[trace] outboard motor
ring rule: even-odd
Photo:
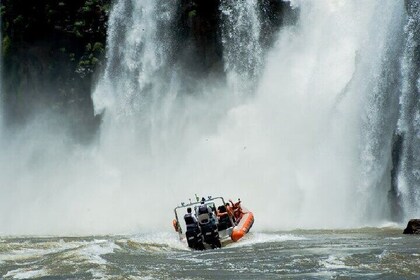
[[[211,216],[213,215],[211,211],[209,210],[208,206],[203,204],[198,209],[198,220],[204,240],[206,243],[212,246],[212,248],[216,248],[216,247],[220,248],[221,246],[218,230],[218,228],[215,219]]]

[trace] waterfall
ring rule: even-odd
[[[233,92],[237,94],[241,94],[255,90],[258,77],[263,61],[263,50],[260,42],[261,22],[259,11],[259,0],[237,1],[221,1],[221,6],[220,6],[222,22],[221,26],[222,36],[222,41],[224,49],[225,70],[227,73],[228,82]]]
[[[419,63],[420,59],[420,1],[407,1],[408,20],[404,28],[405,38],[405,47],[402,60],[402,90],[399,102],[400,107],[397,131],[402,137],[403,141],[401,155],[398,178],[398,187],[401,197],[404,214],[406,219],[417,217],[420,215],[420,136],[420,67]]]
[[[361,96],[360,113],[361,118],[360,159],[361,176],[357,186],[357,190],[360,206],[365,208],[364,215],[367,221],[376,220],[380,217],[385,218],[391,216],[387,196],[391,188],[392,148],[392,142],[398,117],[398,99],[401,87],[399,65],[400,55],[402,51],[404,8],[401,3],[388,1],[377,5],[374,10],[372,20],[380,25],[370,25],[368,31],[370,35],[369,41],[364,45],[361,53],[360,64],[366,65],[356,81],[357,85],[353,90],[360,91],[363,95]]]
[[[281,213],[275,222],[262,218],[259,223],[263,228],[303,226],[308,227],[342,227],[376,224],[389,220],[391,213],[387,196],[391,188],[390,171],[392,167],[392,139],[398,119],[398,99],[401,93],[400,57],[403,50],[404,5],[394,1],[291,1],[291,5],[301,9],[299,24],[279,30],[277,44],[270,50],[264,50],[260,43],[261,21],[256,1],[222,1],[220,8],[224,67],[228,85],[223,89],[208,80],[207,86],[193,87],[194,95],[187,94],[184,88],[189,82],[177,73],[180,69],[170,55],[174,40],[170,36],[171,24],[176,14],[175,6],[137,4],[130,1],[119,1],[111,14],[108,48],[108,65],[103,79],[93,95],[97,113],[105,109],[104,122],[101,129],[101,149],[128,184],[142,186],[134,192],[134,187],[125,187],[131,194],[147,190],[150,198],[156,199],[163,192],[180,199],[187,193],[195,193],[204,190],[231,196],[241,194],[242,198],[252,202],[256,212],[262,217],[269,217],[274,212]],[[233,92],[236,100],[233,104],[227,97]],[[162,32],[163,36],[155,36],[155,30]],[[266,204],[268,199],[276,202]],[[145,35],[141,26],[146,26]]]
[[[255,114],[251,121],[259,120],[248,127],[256,142],[264,146],[259,157],[264,159],[257,170],[247,170],[249,176],[254,173],[263,175],[268,185],[259,190],[259,194],[276,200],[281,213],[288,213],[289,217],[279,217],[284,225],[296,222],[315,227],[324,224],[327,219],[329,225],[344,226],[367,223],[387,219],[389,211],[385,198],[390,187],[382,184],[388,175],[392,133],[392,122],[396,122],[395,114],[390,111],[390,123],[384,131],[380,126],[384,123],[388,125],[388,107],[397,104],[398,94],[392,86],[392,73],[381,72],[383,68],[397,64],[399,48],[397,31],[401,28],[403,5],[392,1],[379,2],[345,1],[291,1],[301,9],[299,26],[281,31],[277,44],[268,57],[267,62],[254,104],[243,109]],[[258,128],[254,135],[253,128]]]
[[[162,77],[162,73],[167,65],[171,49],[171,22],[176,5],[176,1],[130,1],[121,0],[116,3],[110,16],[107,43],[108,48],[107,55],[108,62],[104,76],[100,84],[101,89],[94,91],[93,98],[96,112],[98,113],[106,109],[110,110],[117,118],[123,115],[133,115],[137,112],[146,109],[143,105],[151,100],[159,100],[159,93],[163,90],[156,82]]]
[[[3,119],[3,94],[3,38],[2,34],[3,32],[2,17],[0,14],[0,132],[2,131]],[[0,8],[2,5],[2,1],[0,0]]]
[[[178,1],[142,1],[120,0],[115,5],[110,15],[108,37],[107,64],[105,73],[92,96],[96,113],[104,112],[104,124],[101,130],[101,140],[102,146],[115,146],[115,141],[122,150],[118,153],[122,162],[127,153],[132,153],[133,148],[142,158],[148,154],[159,153],[169,139],[179,137],[179,131],[171,118],[175,113],[180,86],[173,53],[175,46],[176,29],[175,24]]]
[[[203,10],[188,10],[186,18],[180,19],[183,1],[151,0],[116,0],[110,13],[107,43],[106,66],[92,94],[95,112],[102,119],[97,140],[89,146],[70,143],[64,129],[47,127],[42,116],[10,136],[0,157],[0,169],[5,171],[0,178],[3,189],[0,198],[0,227],[19,234],[84,233],[88,234],[166,230],[175,205],[194,196],[220,195],[234,199],[240,197],[255,214],[257,230],[273,230],[299,228],[341,228],[382,225],[392,220],[391,193],[403,209],[404,218],[419,215],[419,91],[420,83],[418,58],[419,34],[419,7],[418,2],[386,0],[289,0],[290,5],[299,10],[299,21],[294,25],[281,27],[269,44],[261,43],[263,23],[257,1],[220,1],[218,28],[200,28],[201,20],[193,21]],[[177,27],[181,20],[192,25],[188,32]],[[207,49],[205,44],[218,39],[220,44]],[[218,33],[209,37],[203,36],[203,30]],[[200,59],[210,49],[216,53]],[[217,60],[213,66],[208,62],[213,59]]]

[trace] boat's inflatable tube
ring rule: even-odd
[[[235,242],[242,238],[249,231],[252,226],[254,222],[254,217],[253,213],[248,211],[244,213],[238,225],[233,228],[231,236],[231,239]]]
[[[173,219],[173,226],[175,231],[178,232],[179,232],[179,225],[176,219]]]

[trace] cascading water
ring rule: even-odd
[[[391,176],[392,160],[391,155],[393,136],[398,116],[398,98],[401,86],[399,69],[403,38],[402,33],[402,28],[404,17],[404,8],[401,3],[388,1],[375,7],[371,19],[379,25],[372,24],[368,27],[369,41],[361,46],[360,61],[362,74],[356,78],[352,90],[362,92],[360,110],[361,119],[360,144],[359,142],[361,176],[357,186],[360,207],[364,208],[364,215],[368,223],[381,217],[385,218],[390,216],[388,202],[388,194],[391,188]]]
[[[157,88],[156,81],[168,67],[168,60],[170,55],[172,34],[170,33],[173,14],[176,7],[176,1],[169,2],[165,1],[118,1],[114,7],[110,17],[107,43],[108,47],[108,61],[106,70],[101,83],[102,89],[95,91],[93,96],[96,112],[100,112],[106,108],[117,118],[122,115],[133,116],[136,112],[147,109],[142,105],[154,99],[159,99],[159,93],[165,89]]]
[[[168,191],[181,199],[183,195],[209,189],[213,192],[239,194],[254,204],[256,212],[265,218],[275,211],[283,212],[274,223],[268,219],[259,223],[265,227],[305,225],[310,227],[325,226],[351,226],[386,220],[389,214],[386,198],[390,187],[386,180],[389,173],[393,126],[396,122],[395,113],[384,113],[398,101],[398,83],[393,82],[395,72],[384,70],[397,66],[401,46],[396,35],[402,26],[403,6],[393,1],[351,2],[347,1],[327,2],[293,1],[301,10],[300,26],[282,30],[275,48],[270,53],[259,85],[258,80],[263,51],[259,43],[259,21],[256,1],[233,2],[221,1],[222,37],[225,65],[229,90],[239,90],[235,85],[245,86],[243,90],[258,85],[253,99],[230,109],[226,106],[225,118],[212,120],[218,123],[217,127],[202,125],[197,114],[192,118],[185,118],[185,114],[191,110],[186,104],[187,98],[179,85],[185,83],[174,74],[169,64],[163,65],[159,71],[169,73],[171,84],[166,83],[160,73],[143,71],[138,66],[116,59],[110,54],[108,67],[124,75],[109,76],[109,84],[136,87],[134,99],[148,104],[137,110],[137,116],[127,118],[138,123],[147,118],[158,132],[151,134],[148,127],[134,128],[141,136],[123,144],[138,152],[131,165],[143,167],[147,175],[131,177],[141,185],[153,185],[155,190]],[[143,37],[143,41],[135,43],[139,36],[130,36],[127,31],[128,39],[120,47],[128,52],[141,52],[143,45],[158,43],[152,36]],[[156,93],[161,99],[147,100],[138,86],[134,86],[130,80],[139,85],[148,84],[155,90],[158,80],[168,87],[157,87]],[[211,111],[214,105],[197,96],[194,105],[205,111]],[[138,11],[130,15],[155,25],[160,15],[156,9],[153,17],[140,17]],[[117,24],[115,15],[111,20],[110,40],[114,40],[114,33],[125,33]],[[118,96],[126,91],[123,86],[109,91],[117,101],[127,103],[127,99]],[[103,103],[100,85],[94,97],[96,107]],[[108,137],[107,126],[113,121],[105,119],[103,137]],[[119,11],[126,1],[120,1],[113,13]],[[149,57],[155,57],[160,51],[152,48]],[[276,203],[265,205],[268,198],[275,199]],[[158,106],[173,110],[149,110]],[[175,123],[178,135],[170,132]],[[134,31],[142,23],[127,28]],[[128,160],[124,151],[121,162]],[[138,61],[147,61],[146,57],[138,57]],[[118,106],[112,105],[109,111],[114,111]],[[110,50],[114,49],[114,42],[110,42]],[[210,120],[215,116],[207,115],[205,119]],[[151,173],[156,177],[145,180]],[[194,137],[188,134],[195,129]],[[120,66],[112,65],[117,60]],[[202,127],[199,132],[193,127]],[[146,134],[147,140],[140,140]],[[129,104],[137,103],[130,99]]]
[[[3,124],[3,45],[2,26],[2,18],[0,14],[0,133],[1,133]],[[0,1],[0,7],[2,3],[1,0]],[[0,135],[1,138],[1,134]]]
[[[227,75],[228,83],[234,93],[240,95],[255,90],[256,86],[263,62],[263,50],[260,42],[261,22],[259,11],[259,0],[250,0],[248,1],[222,1],[220,6],[222,22],[222,41],[224,49],[225,70]]]
[[[239,113],[239,118],[250,112],[256,115],[250,118],[248,132],[256,138],[255,142],[266,146],[258,151],[261,162],[253,160],[260,169],[246,171],[249,177],[254,172],[254,182],[262,173],[267,185],[258,191],[261,195],[276,199],[278,205],[268,209],[286,214],[277,218],[282,225],[305,224],[310,227],[324,226],[327,219],[329,226],[347,226],[387,219],[387,205],[383,202],[389,189],[383,182],[390,155],[390,139],[392,135],[392,126],[384,131],[379,126],[389,105],[395,104],[397,93],[387,89],[389,81],[385,73],[381,75],[387,57],[393,64],[400,48],[390,39],[401,26],[403,8],[401,3],[390,1],[380,3],[373,1],[368,2],[346,1],[331,2],[325,1],[292,1],[301,8],[300,26],[282,32],[275,48],[267,59],[267,63],[255,102]],[[387,140],[385,146],[380,141],[384,134]],[[377,104],[377,99],[383,99],[383,104]],[[388,90],[381,96],[381,88]]]
[[[419,124],[418,90],[419,84],[417,50],[418,9],[414,8],[408,17],[401,1],[344,1],[328,1],[292,0],[290,4],[301,10],[298,25],[281,28],[273,49],[264,49],[260,42],[262,24],[256,1],[221,1],[220,12],[224,68],[227,79],[203,75],[197,81],[187,76],[185,57],[177,55],[183,47],[176,32],[179,1],[152,1],[118,0],[113,7],[109,22],[106,69],[92,96],[96,113],[103,114],[98,142],[87,148],[67,143],[64,136],[42,128],[42,123],[27,128],[10,142],[7,151],[1,155],[0,168],[6,172],[0,179],[9,197],[0,197],[1,228],[9,227],[10,233],[98,233],[162,229],[172,218],[171,208],[187,196],[200,195],[222,195],[235,199],[239,196],[255,212],[258,229],[308,228],[374,226],[391,219],[389,200],[392,140],[395,129],[404,138],[399,166],[397,191],[406,215],[419,214],[418,174]],[[12,213],[6,212],[16,204],[25,205]]]
[[[406,1],[408,16],[408,20],[404,28],[405,34],[405,47],[402,60],[402,90],[399,102],[400,107],[397,131],[402,137],[403,140],[399,170],[398,181],[398,188],[400,192],[405,218],[419,217],[420,213],[420,114],[420,67],[419,63],[420,59],[420,1]]]

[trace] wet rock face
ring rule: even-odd
[[[420,219],[413,219],[409,221],[406,228],[403,233],[404,234],[420,234]]]
[[[8,125],[18,125],[30,121],[34,115],[40,112],[51,111],[66,117],[70,122],[72,133],[79,139],[89,141],[91,132],[98,125],[98,121],[93,114],[93,105],[90,97],[92,85],[96,70],[100,68],[104,59],[107,22],[111,0],[65,0],[61,1],[51,0],[28,1],[22,0],[2,0],[1,5],[2,34],[3,82],[6,121]]]
[[[223,68],[219,66],[222,59],[222,49],[220,33],[218,28],[220,19],[219,10],[220,0],[182,0],[178,13],[178,36],[179,46],[181,60],[185,60],[186,68],[189,66],[196,69],[190,69],[194,72],[204,73],[211,71],[223,71]]]
[[[298,21],[299,13],[299,9],[291,7],[289,2],[282,1],[276,0],[259,0],[262,33],[261,31],[262,36],[261,40],[262,45],[269,47],[273,44],[277,33],[282,26],[293,25]]]

